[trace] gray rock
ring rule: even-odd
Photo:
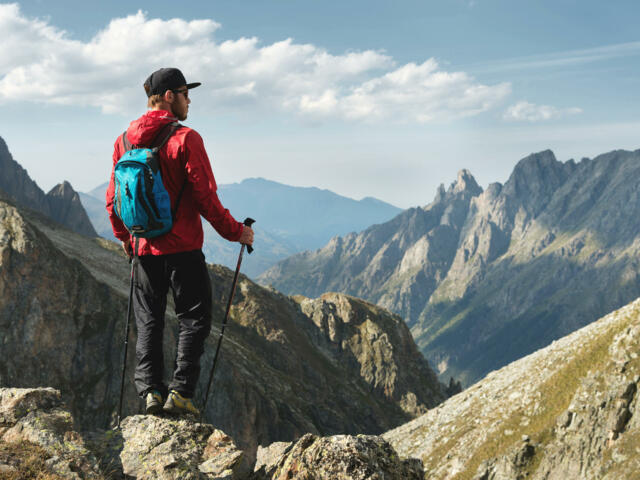
[[[124,446],[120,456],[124,474],[140,480],[149,479],[227,479],[232,480],[245,478],[251,468],[243,460],[243,452],[237,449],[233,441],[221,431],[214,429],[211,425],[184,420],[140,415],[125,418],[121,426]]]
[[[10,443],[30,442],[44,449],[50,456],[45,463],[51,471],[65,478],[74,479],[97,479],[101,477],[97,460],[87,448],[81,436],[74,430],[73,419],[62,403],[59,391],[49,388],[32,389],[0,388],[0,425],[2,429],[0,441]]]
[[[293,446],[295,442],[275,442],[266,447],[259,446],[257,451],[255,467],[255,471],[264,473],[267,472],[274,471],[277,466],[277,464],[281,459]]]
[[[292,478],[315,480],[327,479],[338,480],[422,480],[423,476],[421,461],[414,459],[401,460],[390,445],[380,437],[363,435],[353,436],[340,435],[329,437],[317,437],[308,433],[287,450],[277,463],[269,462],[269,466],[264,463],[256,474],[255,479],[282,480]]]

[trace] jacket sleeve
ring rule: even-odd
[[[243,229],[243,224],[235,220],[228,210],[223,207],[217,195],[217,185],[214,177],[209,159],[205,150],[202,138],[196,131],[191,130],[187,133],[184,144],[184,152],[186,160],[185,170],[193,191],[193,198],[199,212],[213,227],[221,236],[230,241],[237,241],[241,236]]]
[[[125,241],[130,239],[130,235],[125,226],[115,212],[114,207],[114,196],[115,192],[114,179],[114,172],[115,166],[120,156],[119,148],[121,141],[119,136],[114,145],[114,149],[111,175],[106,194],[106,207],[112,227],[114,235],[121,241]]]

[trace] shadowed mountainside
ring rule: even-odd
[[[40,212],[74,231],[90,237],[95,237],[97,234],[83,207],[78,194],[66,180],[45,194],[29,176],[26,170],[21,167],[12,157],[4,140],[0,137],[0,189],[10,198],[19,204]]]
[[[341,295],[329,295],[320,300],[294,299],[257,285],[241,275],[205,418],[229,433],[243,447],[254,454],[257,447],[278,440],[292,440],[307,432],[324,435],[335,433],[380,433],[424,412],[445,398],[444,389],[414,344],[409,331],[401,318],[366,302]],[[110,420],[118,399],[129,269],[116,244],[99,238],[89,239],[65,229],[40,214],[2,201],[0,205],[0,319],[6,340],[0,345],[0,385],[18,387],[50,385],[61,390],[82,428],[104,427]],[[214,303],[214,326],[202,360],[204,377],[211,364],[218,331],[233,273],[221,266],[210,266]],[[166,371],[171,371],[177,327],[175,316],[169,314],[165,337]],[[136,413],[141,406],[129,380],[125,390],[125,414]],[[130,352],[127,378],[132,376],[134,354]],[[135,344],[135,329],[131,329],[130,348]],[[198,391],[195,398],[200,399],[204,392]]]

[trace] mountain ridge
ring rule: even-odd
[[[333,290],[364,298],[403,316],[410,326],[416,342],[432,364],[438,366],[442,378],[457,377],[467,386],[490,371],[537,349],[635,298],[640,292],[640,267],[635,259],[640,232],[634,219],[640,214],[640,201],[634,187],[640,179],[640,151],[613,151],[589,160],[559,162],[549,149],[521,159],[505,184],[492,183],[483,191],[467,181],[463,170],[447,190],[442,185],[429,205],[405,211],[392,220],[359,233],[333,239],[322,249],[300,253],[280,262],[257,279],[263,284],[271,284],[283,292],[313,297],[322,291]],[[586,292],[575,298],[573,291]]]

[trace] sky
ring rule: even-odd
[[[461,168],[469,169],[481,186],[506,181],[517,161],[531,153],[552,148],[558,160],[590,158],[615,149],[640,149],[638,110],[640,66],[640,3],[636,0],[429,0],[391,1],[196,0],[189,2],[34,0],[0,5],[0,132],[14,157],[45,191],[66,179],[79,191],[89,191],[109,179],[114,140],[147,108],[142,83],[156,68],[178,66],[189,82],[202,82],[202,86],[190,92],[191,104],[186,124],[202,134],[218,184],[235,183],[251,177],[261,177],[291,185],[321,187],[355,199],[372,196],[404,208],[429,204],[441,182],[448,186]]]

